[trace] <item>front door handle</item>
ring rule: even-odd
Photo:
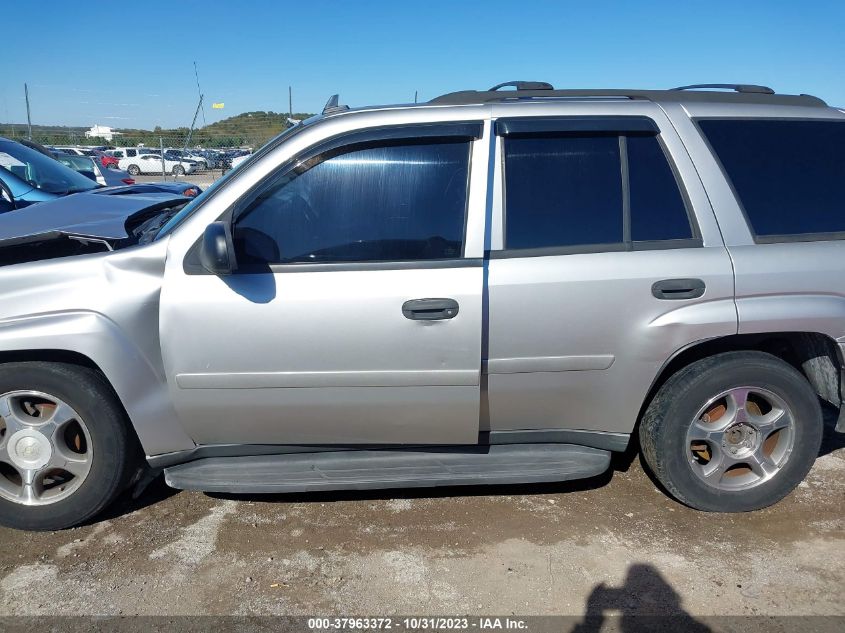
[[[459,308],[458,302],[452,299],[444,298],[425,298],[411,300],[404,302],[402,306],[402,312],[405,317],[412,320],[439,320],[452,319],[458,314]]]
[[[690,278],[692,279],[683,278],[681,279],[668,279],[655,282],[652,286],[652,293],[655,298],[663,300],[676,300],[693,299],[701,297],[704,293],[706,288],[705,282],[700,279]]]

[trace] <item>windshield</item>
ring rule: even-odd
[[[51,193],[61,195],[91,190],[99,186],[96,182],[51,158],[18,143],[4,139],[0,139],[0,168],[4,169],[33,187]]]

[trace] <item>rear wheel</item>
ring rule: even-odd
[[[77,525],[101,511],[124,489],[139,463],[137,441],[130,432],[122,408],[110,388],[98,373],[88,368],[58,363],[28,362],[0,365],[0,524],[19,529],[40,530],[60,529]]]
[[[140,168],[136,165],[133,164],[128,166],[127,171],[130,175],[135,176],[139,175],[140,173]]]
[[[771,355],[758,352],[732,352],[714,356],[694,363],[674,374],[660,389],[644,415],[640,428],[640,438],[644,458],[658,479],[674,497],[690,506],[702,510],[728,512],[750,511],[768,506],[788,495],[806,475],[818,454],[822,435],[822,415],[817,396],[803,375],[790,365]]]

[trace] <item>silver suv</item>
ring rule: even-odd
[[[350,109],[331,100],[323,114],[286,131],[192,202],[161,195],[123,215],[117,199],[103,217],[64,221],[44,203],[0,217],[0,463],[0,522],[23,529],[57,529],[90,519],[125,490],[163,469],[167,483],[176,488],[248,493],[554,481],[596,476],[608,469],[612,451],[624,451],[636,434],[646,462],[669,493],[694,509],[732,512],[759,509],[782,499],[803,479],[819,451],[825,410],[845,430],[845,188],[845,114],[810,96],[779,95],[762,86],[695,86],[672,90],[556,90],[543,82],[515,82],[513,86],[448,94],[423,104]]]

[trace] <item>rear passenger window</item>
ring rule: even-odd
[[[569,135],[508,137],[504,141],[505,171],[505,248],[509,250],[588,247],[592,250],[634,248],[637,242],[657,242],[692,239],[693,234],[686,206],[673,171],[657,138],[650,135]]]
[[[623,239],[622,186],[620,167],[619,142],[616,136],[597,137],[507,138],[505,142],[506,206],[506,249],[520,249],[621,243]]]
[[[758,119],[752,120],[707,120],[697,122],[722,165],[737,194],[754,234],[766,241],[778,241],[778,236],[819,236],[845,232],[845,121],[822,121]]]
[[[469,142],[430,142],[346,147],[313,159],[281,176],[252,202],[236,221],[234,238],[239,263],[312,263],[390,261],[417,261],[460,258],[462,254],[468,178]]]

